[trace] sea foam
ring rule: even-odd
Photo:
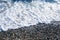
[[[7,31],[9,29],[15,29],[20,28],[26,26],[27,26],[27,27],[31,25],[35,25],[39,23],[39,22],[42,23],[50,23],[52,21],[60,21],[59,17],[60,19],[60,13],[59,15],[60,11],[59,13],[60,9],[60,4],[55,3],[51,4],[53,3],[49,3],[38,1],[31,1],[33,2],[26,4],[28,3],[16,2],[15,1],[14,5],[5,11],[1,13],[0,14],[0,26],[1,24],[0,28],[4,31]]]

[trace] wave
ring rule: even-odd
[[[22,2],[15,2],[13,6],[4,11],[5,12],[0,13],[0,26],[1,24],[0,29],[4,30],[2,31],[7,31],[9,29],[15,29],[20,28],[26,26],[27,26],[27,27],[31,25],[35,25],[39,23],[47,23],[47,24],[51,22],[52,21],[60,21],[59,17],[60,19],[60,16],[58,10],[60,10],[60,4],[55,3],[51,4],[53,3],[49,3],[38,1],[34,1],[28,4],[26,4]]]

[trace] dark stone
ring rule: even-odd
[[[20,40],[18,39],[23,40],[60,40],[59,37],[60,39],[60,24],[59,26],[52,23],[53,24],[50,24],[40,23],[36,25],[32,25],[28,27],[24,27],[17,29],[13,29],[6,31],[4,31],[0,32],[0,39],[3,40]]]

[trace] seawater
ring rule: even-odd
[[[9,29],[17,29],[22,27],[27,26],[27,27],[31,25],[35,25],[39,23],[39,22],[42,23],[50,23],[52,21],[60,21],[59,17],[60,19],[60,13],[59,15],[60,11],[59,13],[60,9],[60,4],[56,3],[48,3],[50,2],[46,3],[48,2],[39,1],[35,0],[37,1],[32,1],[31,3],[27,3],[19,1],[20,2],[14,2],[14,3],[9,9],[8,7],[6,11],[5,9],[5,11],[0,13],[0,29],[4,31],[7,31]],[[7,7],[7,6],[6,5],[6,7]]]

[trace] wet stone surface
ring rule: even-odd
[[[60,25],[59,24],[57,25],[52,24],[54,23],[50,24],[40,23],[36,25],[33,25],[32,27],[32,25],[28,27],[24,27],[17,29],[12,30],[14,29],[10,30],[9,30],[5,32],[4,31],[0,32],[0,40],[60,40]]]

